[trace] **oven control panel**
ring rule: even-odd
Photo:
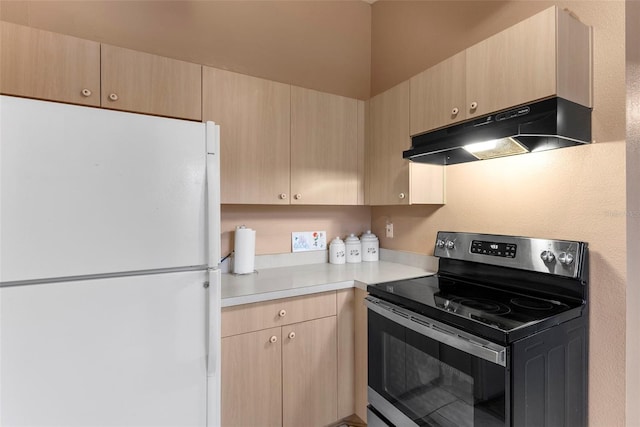
[[[515,258],[517,249],[517,245],[512,243],[507,243],[493,242],[477,240],[472,240],[470,250],[471,253],[510,258]]]
[[[434,253],[436,257],[449,258],[521,269],[569,277],[577,278],[582,271],[582,261],[587,245],[583,242],[496,235],[450,232],[438,232]]]

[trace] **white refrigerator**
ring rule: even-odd
[[[217,426],[220,422],[220,291],[219,128],[211,122],[201,123],[41,101],[0,96],[0,426]]]

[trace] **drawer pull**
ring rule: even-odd
[[[117,101],[119,98],[117,94],[113,93],[112,93],[108,96],[109,100],[113,101]]]
[[[459,113],[459,109],[456,107],[455,106],[452,110],[451,115],[455,115],[454,116],[458,114]]]
[[[81,93],[84,97],[88,97],[92,95],[92,94],[91,90],[84,88],[86,89],[82,89]]]
[[[293,331],[289,333],[288,336],[289,339],[294,339],[296,335],[295,332],[294,333]]]
[[[276,343],[278,339],[277,340],[277,336],[271,336],[269,340],[270,343]]]
[[[284,310],[280,310],[279,314],[278,312],[279,316],[280,317],[285,317],[286,315],[286,310],[282,309]]]

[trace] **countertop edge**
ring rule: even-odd
[[[221,301],[221,308],[272,300],[293,297],[351,288],[356,287],[366,290],[366,284],[352,280],[330,283],[307,286],[281,290],[224,298]]]

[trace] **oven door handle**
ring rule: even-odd
[[[506,366],[506,348],[497,344],[487,341],[428,318],[417,314],[379,299],[371,296],[366,296],[366,303],[369,309],[386,318],[418,333],[464,352],[488,361],[502,366]]]

